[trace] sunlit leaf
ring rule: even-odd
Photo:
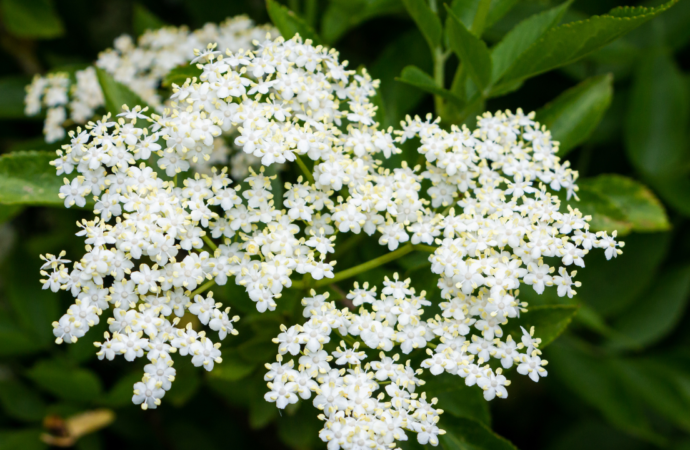
[[[515,62],[548,30],[559,23],[563,15],[572,2],[572,0],[568,0],[560,5],[530,17],[521,22],[505,35],[503,39],[491,50],[492,70],[492,82],[498,81]]]
[[[656,8],[634,7],[621,7],[613,9],[606,15],[594,16],[586,20],[567,23],[552,29],[548,31],[524,53],[506,73],[502,79],[503,83],[511,81],[528,78],[573,62],[602,47],[646,22],[674,5],[678,0],[671,0],[663,5]]]
[[[48,163],[56,158],[55,154],[51,152],[19,151],[0,156],[0,204],[11,205],[21,204],[26,205],[39,205],[60,206],[65,203],[58,197],[59,189],[63,184],[62,177],[55,176],[55,168]]]
[[[630,224],[630,230],[638,232],[656,232],[669,230],[670,226],[664,207],[650,189],[635,180],[621,175],[606,174],[595,177],[580,180],[579,185],[598,192],[612,202],[624,214],[626,222]]]

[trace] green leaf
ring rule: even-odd
[[[165,27],[167,24],[161,19],[137,2],[133,7],[133,30],[138,37],[148,30],[156,30]]]
[[[404,13],[404,7],[400,0],[338,0],[329,2],[323,15],[321,25],[321,37],[324,43],[328,45],[332,45],[337,41],[349,30],[357,26],[366,21],[379,16]]]
[[[24,209],[24,205],[8,205],[0,204],[0,225],[11,220],[15,217],[19,215]]]
[[[26,93],[25,88],[32,80],[26,76],[9,76],[0,78],[0,119],[11,119],[26,118],[24,111],[24,100]]]
[[[242,359],[236,349],[231,349],[233,350],[224,351],[222,355],[223,362],[215,365],[213,371],[209,372],[208,376],[228,381],[234,381],[242,379],[249,375],[253,371],[256,366],[256,364],[249,363]]]
[[[142,380],[142,374],[140,369],[130,373],[119,378],[114,386],[102,398],[101,403],[106,406],[115,407],[120,407],[127,406],[132,404],[133,388],[134,384]]]
[[[451,10],[462,22],[468,29],[472,26],[478,10],[479,4],[481,0],[454,0],[451,4]],[[485,24],[485,29],[491,27],[514,7],[518,0],[492,0]]]
[[[452,49],[460,59],[463,66],[480,90],[484,92],[491,83],[491,77],[492,67],[491,56],[485,43],[480,39],[471,33],[459,19],[449,9],[447,23],[449,43]]]
[[[4,450],[43,450],[49,447],[41,441],[40,436],[42,431],[39,427],[34,429],[8,430],[0,430],[0,447]]]
[[[589,186],[581,180],[579,182],[579,189],[577,193],[579,200],[572,199],[566,203],[570,204],[574,208],[579,209],[583,214],[592,216],[590,226],[593,231],[606,231],[610,233],[616,231],[623,236],[632,230],[632,225],[629,221],[624,211],[620,208],[605,194],[596,189]],[[559,191],[559,196],[563,201],[565,197],[565,192]]]
[[[446,430],[446,434],[440,436],[441,447],[445,450],[517,450],[515,446],[508,440],[496,434],[489,428],[485,425],[467,418],[448,417],[444,415],[439,423],[439,427]]]
[[[275,346],[266,334],[256,336],[240,345],[237,348],[239,356],[248,362],[254,364],[268,361],[275,356]]]
[[[22,421],[31,422],[37,422],[43,419],[46,413],[46,405],[35,390],[29,388],[18,380],[5,380],[0,382],[0,402],[4,410],[7,415]]]
[[[183,406],[192,398],[199,388],[201,384],[200,368],[194,367],[189,358],[178,358],[175,362],[175,368],[177,372],[175,380],[172,384],[171,390],[167,392],[164,400],[169,402],[173,405],[179,407]]]
[[[686,431],[690,431],[690,374],[687,370],[683,371],[666,362],[667,358],[658,357],[654,358],[644,358],[626,359],[621,361],[623,382],[627,384],[631,390],[636,392],[656,411]]]
[[[462,101],[455,95],[451,92],[438,86],[432,77],[417,67],[413,66],[406,66],[403,70],[400,76],[397,80],[418,88],[429,93],[443,97],[460,106],[462,105]]]
[[[5,287],[5,300],[12,306],[13,322],[21,326],[23,330],[27,332],[35,343],[45,347],[53,347],[54,338],[51,323],[60,315],[56,295],[49,290],[43,290],[42,285],[38,282],[41,260],[32,255],[23,242],[15,246],[11,255],[11,263],[3,268],[3,273],[14,281]]]
[[[486,19],[485,29],[490,27],[493,25],[506,15],[516,4],[518,0],[492,0],[490,9]]]
[[[265,427],[273,421],[279,415],[278,410],[274,403],[270,403],[265,401],[259,401],[257,402],[252,402],[249,407],[249,424],[252,429],[260,429]]]
[[[431,375],[425,378],[426,383],[420,388],[427,394],[427,398],[438,398],[438,407],[445,411],[443,418],[448,414],[457,417],[471,419],[487,426],[491,425],[491,416],[489,410],[488,403],[483,397],[483,390],[475,386],[469,387],[465,385],[464,379],[458,376],[447,374],[441,374],[437,376]]]
[[[576,279],[582,282],[582,286],[577,289],[577,297],[593,308],[600,314],[607,316],[611,316],[628,309],[633,302],[656,280],[658,268],[666,256],[671,240],[671,233],[647,233],[643,234],[635,233],[626,236],[623,254],[612,260],[606,260],[602,249],[593,249],[587,257],[586,268],[578,268]]]
[[[620,175],[606,174],[595,177],[580,180],[579,185],[598,192],[612,202],[625,216],[625,221],[629,223],[632,231],[641,232],[656,232],[670,230],[670,225],[663,205],[647,187],[633,179]]]
[[[432,52],[433,52],[440,46],[443,30],[441,22],[436,13],[432,11],[426,0],[402,0],[408,12],[424,36]]]
[[[671,174],[666,176],[648,177],[646,179],[665,202],[679,213],[686,217],[690,217],[690,179],[687,174]]]
[[[528,312],[520,314],[520,318],[514,318],[509,320],[507,325],[503,327],[504,335],[510,334],[515,341],[519,342],[523,333],[520,326],[529,331],[533,325],[535,328],[535,336],[542,340],[540,347],[542,349],[552,343],[556,338],[562,334],[571,322],[579,307],[575,305],[542,305],[536,306],[528,307]],[[525,288],[529,289],[526,285]]]
[[[646,22],[675,4],[679,0],[671,0],[663,5],[656,8],[634,7],[621,7],[613,9],[608,14],[600,16],[594,16],[586,20],[568,23],[549,30],[536,42],[511,66],[502,79],[504,83],[531,77],[571,63],[604,46]]]
[[[195,77],[198,78],[202,73],[202,69],[200,69],[195,65],[183,65],[173,69],[163,78],[162,83],[162,87],[171,87],[173,83],[181,87],[187,80]]]
[[[530,17],[521,22],[505,35],[503,39],[491,50],[492,67],[492,82],[497,82],[524,53],[549,29],[558,24],[573,0],[568,0],[560,5]]]
[[[650,290],[641,295],[635,305],[627,310],[612,326],[628,339],[612,343],[617,348],[638,348],[647,347],[659,341],[670,333],[680,321],[690,295],[690,265],[669,268],[664,269],[658,276],[657,280]]]
[[[32,334],[23,330],[11,323],[0,323],[0,357],[4,357],[20,355],[29,355],[40,351],[44,346],[42,343],[38,342]]]
[[[107,72],[100,68],[96,68],[98,78],[104,97],[106,110],[114,116],[122,112],[123,105],[127,105],[131,109],[138,105],[144,108],[148,106],[137,94],[131,91],[128,87],[117,81]]]
[[[48,163],[56,158],[55,154],[51,152],[19,151],[0,156],[0,204],[11,205],[19,204],[26,205],[38,205],[59,206],[63,205],[63,201],[58,196],[60,187],[64,184],[61,178],[55,175],[55,168]]]
[[[677,171],[680,164],[687,160],[688,140],[687,126],[690,116],[690,112],[687,89],[679,69],[670,54],[662,51],[653,51],[641,58],[631,93],[625,132],[626,149],[630,160],[636,169],[642,173],[653,177],[669,175]]]
[[[638,437],[658,443],[662,443],[664,439],[653,431],[646,416],[642,399],[621,382],[621,367],[608,355],[600,357],[594,355],[581,345],[577,345],[573,342],[559,342],[551,347],[546,354],[550,375],[554,375],[582,400],[599,411],[611,424],[624,431]]]
[[[87,369],[71,367],[58,360],[43,360],[38,362],[27,372],[27,376],[35,382],[39,387],[61,399],[90,403],[96,400],[101,393],[102,387],[99,379],[96,374]]]
[[[301,449],[320,448],[319,444],[323,445],[323,442],[318,438],[319,432],[323,427],[323,422],[318,420],[313,408],[310,404],[303,402],[296,411],[290,411],[290,407],[286,408],[277,420],[278,430],[278,435],[283,443],[295,449]],[[293,407],[299,406],[297,405],[290,405]]]
[[[601,75],[586,80],[565,92],[537,112],[536,119],[550,130],[554,139],[560,142],[558,155],[562,157],[587,139],[597,127],[610,104],[613,96],[612,75]]]
[[[64,28],[61,19],[57,14],[52,0],[2,0],[0,3],[0,9],[2,13],[3,24],[9,33],[17,37],[35,39],[50,39],[58,37],[64,34]]]
[[[274,0],[266,0],[267,11],[272,22],[281,33],[285,39],[290,39],[298,32],[303,39],[311,39],[315,45],[319,43],[319,38],[316,32],[302,19],[293,12],[278,3]]]

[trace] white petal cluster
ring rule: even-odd
[[[395,292],[388,297],[383,292],[389,290],[397,291],[399,282],[387,282],[380,299],[373,302],[373,312],[362,307],[357,315],[346,308],[338,310],[334,302],[327,301],[328,294],[318,295],[312,290],[313,297],[303,299],[305,323],[288,328],[283,325],[280,334],[273,340],[278,346],[277,362],[265,365],[268,371],[265,376],[270,391],[265,394],[265,399],[281,409],[302,399],[311,401],[314,407],[322,411],[318,417],[326,423],[318,436],[328,444],[328,450],[369,448],[382,449],[395,448],[395,442],[408,440],[408,432],[416,433],[419,444],[439,445],[438,436],[446,433],[437,426],[442,410],[435,407],[437,399],[428,400],[425,393],[414,392],[424,382],[418,378],[423,370],[411,368],[410,361],[401,364],[399,354],[388,356],[384,353],[399,344],[404,353],[425,346],[427,334],[424,323],[418,319],[422,312],[419,306],[429,303],[422,297],[415,297],[413,290],[402,288],[410,295],[396,300]],[[328,351],[323,347],[340,335],[352,344],[350,346],[343,340],[335,350]],[[380,351],[376,360],[375,352],[364,352],[361,347]]]
[[[136,44],[130,35],[123,35],[114,40],[114,47],[101,53],[95,65],[112,75],[116,81],[124,84],[154,108],[162,110],[163,102],[160,91],[161,81],[172,69],[190,62],[194,57],[194,49],[203,48],[210,43],[218,43],[221,47],[236,50],[253,48],[253,41],[264,37],[267,32],[277,33],[268,25],[257,26],[247,16],[237,16],[226,20],[219,25],[210,23],[197,30],[191,31],[186,27],[167,26],[156,30],[148,30],[138,38]],[[36,75],[27,89],[25,100],[25,113],[30,116],[38,114],[42,109],[46,110],[44,129],[45,138],[48,143],[62,140],[66,135],[66,128],[71,124],[84,124],[91,120],[98,109],[104,105],[104,98],[93,66],[75,72],[73,78],[66,72],[58,72],[44,76]]]
[[[366,234],[396,256],[412,251],[426,251],[443,300],[438,307],[410,288],[410,280],[388,279],[379,295],[365,284],[346,296],[359,311],[339,310],[322,295],[304,299],[306,323],[282,330],[277,366],[269,368],[270,392],[266,398],[281,407],[316,393],[327,424],[321,435],[331,448],[381,447],[406,438],[403,430],[418,432],[418,442],[437,444],[439,410],[414,392],[418,371],[388,356],[367,364],[362,348],[409,353],[424,348],[430,354],[421,367],[436,375],[446,371],[482,388],[486,399],[506,398],[508,382],[498,365],[538,379],[547,374],[532,330],[517,343],[504,333],[505,325],[527,307],[518,298],[521,284],[531,285],[538,294],[555,284],[558,295],[572,297],[579,285],[568,265],[584,266],[584,256],[593,248],[603,248],[607,260],[618,255],[623,244],[607,234],[589,231],[589,218],[562,203],[549,189],[575,195],[577,174],[556,156],[558,145],[531,114],[500,112],[479,117],[477,129],[441,128],[436,119],[406,118],[400,130],[380,130],[372,98],[378,85],[365,71],[349,71],[336,52],[296,37],[290,40],[265,38],[251,50],[219,52],[214,44],[196,53],[202,75],[175,86],[168,106],[158,116],[138,107],[125,110],[116,121],[107,116],[76,131],[52,163],[60,176],[74,174],[59,191],[66,207],[85,206],[91,197],[98,219],[80,224],[88,252],[68,270],[63,255],[45,257],[43,288],[70,290],[78,302],[54,325],[57,341],[74,342],[99,320],[102,310],[114,305],[113,317],[108,320],[113,337],[100,345],[99,356],[111,359],[120,354],[129,360],[146,355],[157,365],[175,351],[210,370],[221,354],[205,334],[168,318],[190,312],[222,338],[233,331],[231,318],[206,290],[232,281],[243,287],[260,312],[275,310],[283,290],[293,287],[293,274],[301,275],[295,287],[320,286],[342,279],[335,273],[336,233]],[[200,174],[200,164],[212,165],[214,151],[229,138],[241,154],[261,160],[260,170],[249,169],[241,184],[232,182],[225,168]],[[134,403],[156,407],[167,383],[148,374],[135,388]],[[275,166],[295,162],[305,175],[285,184],[282,198],[275,198]],[[408,139],[425,161],[424,167],[390,161]],[[330,353],[333,330],[350,341]],[[283,354],[300,355],[298,362],[282,363]],[[373,394],[387,381],[386,394]]]

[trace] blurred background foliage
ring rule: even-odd
[[[552,339],[568,328],[545,352],[551,375],[537,384],[523,377],[515,380],[508,399],[488,403],[450,375],[428,383],[427,390],[441,398],[444,426],[460,439],[442,444],[451,449],[690,449],[690,319],[687,306],[690,293],[690,0],[672,1],[670,10],[626,10],[586,22],[577,22],[622,5],[656,7],[663,2],[620,2],[616,0],[493,0],[486,11],[479,0],[454,0],[447,11],[439,1],[436,15],[423,0],[290,0],[284,3],[256,0],[0,0],[0,169],[0,449],[40,449],[52,444],[88,449],[126,448],[201,449],[242,448],[326,448],[316,435],[321,426],[309,401],[283,411],[264,401],[263,365],[276,357],[272,342],[280,323],[297,321],[300,313],[298,294],[288,290],[275,313],[259,315],[241,289],[226,287],[215,295],[243,316],[238,335],[225,345],[222,365],[211,373],[202,373],[181,357],[175,362],[179,374],[161,409],[144,412],[131,404],[132,384],[140,379],[143,363],[98,362],[89,337],[72,346],[54,346],[50,325],[70,303],[70,298],[40,290],[38,253],[68,251],[68,255],[82,254],[74,225],[84,212],[31,205],[45,203],[37,190],[19,200],[12,190],[16,178],[48,192],[60,184],[39,161],[51,159],[43,152],[26,160],[6,154],[22,150],[49,151],[57,146],[45,144],[41,134],[42,119],[23,116],[24,87],[34,74],[85,67],[121,33],[138,34],[165,24],[186,25],[192,29],[242,13],[262,24],[272,20],[284,34],[296,32],[337,49],[353,68],[365,67],[380,81],[379,120],[386,126],[397,124],[407,114],[441,113],[445,124],[472,123],[477,113],[509,108],[535,112],[561,142],[561,153],[581,175],[580,208],[594,215],[593,226],[625,234],[625,253],[612,262],[594,254],[577,276],[583,284],[574,299],[556,297],[555,288],[538,297],[529,286],[521,294],[533,308],[525,320]],[[425,255],[411,255],[362,275],[360,281],[378,282],[395,270],[413,278],[415,286],[437,295]],[[336,255],[341,269],[382,254],[384,249],[351,242]],[[450,49],[440,71],[428,45]],[[97,340],[105,329],[104,320],[90,335]],[[348,289],[349,283],[331,287],[335,294]],[[494,66],[485,64],[491,48]],[[531,47],[542,36],[541,47]]]

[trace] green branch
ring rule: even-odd
[[[215,280],[210,280],[192,292],[191,291],[190,298],[192,299],[197,295],[198,295],[204,292],[212,287],[216,284]]]
[[[201,237],[207,245],[214,251],[217,249],[217,245],[207,236],[209,235],[205,235]]]
[[[301,170],[308,180],[313,184],[315,183],[314,177],[306,165],[302,160],[299,155],[295,154],[296,161]]]
[[[315,288],[324,286],[338,282],[352,277],[397,259],[415,250],[433,253],[436,249],[436,247],[425,245],[416,245],[408,244],[392,252],[353,267],[334,274],[334,278],[324,278],[315,282],[309,286],[305,286],[301,281],[293,281],[291,287],[296,289]]]

